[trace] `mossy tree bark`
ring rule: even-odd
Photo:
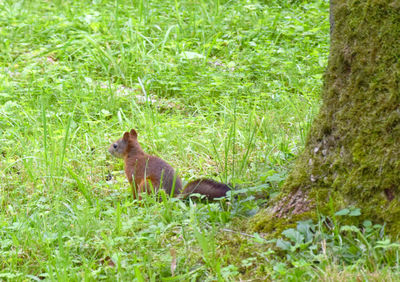
[[[327,69],[324,77],[323,104],[311,130],[304,150],[284,185],[280,197],[268,208],[259,214],[252,223],[256,230],[268,232],[281,231],[298,220],[315,215],[316,210],[327,212],[329,200],[338,209],[349,206],[361,207],[362,217],[386,223],[388,232],[397,234],[400,229],[400,207],[399,203],[400,191],[400,2],[392,0],[372,0],[368,1],[346,0],[331,0],[331,46]]]

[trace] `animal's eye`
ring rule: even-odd
[[[113,145],[114,150],[115,149],[117,148],[117,144],[115,142]]]

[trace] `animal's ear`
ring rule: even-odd
[[[125,132],[123,136],[123,140],[127,142],[129,140],[130,136],[129,132]]]
[[[136,133],[135,129],[131,129],[130,134],[132,137],[137,138],[137,131]]]

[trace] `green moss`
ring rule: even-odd
[[[400,38],[400,10],[391,5],[392,0],[369,1],[342,1],[336,1],[333,11],[335,22],[331,40],[331,52],[326,73],[324,79],[323,104],[310,132],[304,152],[299,158],[294,169],[283,187],[283,193],[288,194],[301,189],[306,191],[313,209],[326,210],[327,199],[332,199],[337,210],[346,206],[355,206],[362,209],[362,217],[386,223],[388,232],[392,234],[398,234],[400,230],[400,208],[399,204],[400,170]],[[297,219],[298,215],[287,218],[277,218],[266,209],[253,220],[254,229],[270,231],[287,229]],[[311,209],[310,214],[315,214]]]
[[[249,225],[249,229],[256,232],[265,233],[265,238],[271,238],[279,236],[285,230],[292,227],[296,227],[296,223],[299,221],[309,219],[316,219],[316,212],[306,212],[288,217],[277,218],[271,210],[265,209],[252,218]]]

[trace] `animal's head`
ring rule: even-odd
[[[108,150],[110,154],[118,158],[123,158],[126,154],[127,156],[128,152],[136,153],[136,151],[141,151],[140,145],[139,144],[137,140],[137,132],[133,129],[132,128],[130,132],[125,132],[122,138],[121,138],[114,142],[110,145]]]

